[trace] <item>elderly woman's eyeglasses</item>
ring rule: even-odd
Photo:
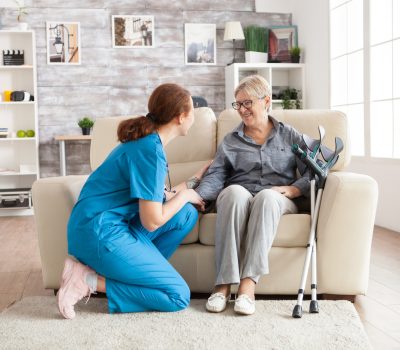
[[[251,108],[253,104],[253,100],[252,100],[248,99],[250,100],[245,100],[242,102],[234,102],[232,103],[232,107],[236,110],[240,110],[241,106],[243,106],[247,109],[249,109]],[[265,95],[264,97],[259,98],[257,99],[261,100],[265,98]]]

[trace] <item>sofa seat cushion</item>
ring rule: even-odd
[[[190,232],[181,243],[182,244],[190,244],[195,243],[199,241],[199,221],[201,218],[201,214],[199,214],[199,217],[195,225]]]
[[[69,201],[73,206],[77,201],[79,197],[80,192],[88,176],[69,176],[64,178],[69,180],[64,184],[68,194]],[[193,243],[198,242],[199,238],[198,234],[199,226],[199,218],[195,225],[189,234],[185,238],[180,244],[189,244]],[[200,219],[201,215],[200,213],[199,217]]]
[[[272,246],[277,247],[305,247],[308,241],[311,222],[310,215],[308,214],[288,214],[282,216],[278,228],[277,233]],[[214,246],[215,244],[215,239],[216,213],[210,213],[202,216],[200,220],[199,231],[199,239],[202,244]]]

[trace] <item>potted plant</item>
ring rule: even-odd
[[[290,100],[290,95],[286,94],[284,94],[282,98],[282,103],[281,101],[282,109],[293,109],[292,102],[291,98]]]
[[[91,118],[87,117],[84,117],[78,121],[78,125],[82,130],[82,134],[85,135],[90,135],[91,128],[93,127],[94,123],[94,122]]]
[[[282,102],[281,103],[283,109],[301,109],[300,94],[300,90],[298,90],[294,88],[288,88],[284,90],[283,90],[281,94],[280,94]]]
[[[249,26],[244,28],[245,44],[245,59],[247,63],[266,63],[268,60],[268,29],[266,28],[254,26]]]
[[[27,30],[28,28],[28,23],[22,20],[25,18],[23,17],[28,15],[27,7],[22,4],[21,4],[19,0],[14,0],[17,10],[16,9],[17,13],[18,28],[21,30]]]
[[[292,47],[289,52],[290,52],[291,62],[294,63],[299,63],[300,61],[300,55],[301,49],[299,47],[295,46],[296,47]]]

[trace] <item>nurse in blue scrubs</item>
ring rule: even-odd
[[[202,177],[208,166],[199,170],[192,179],[173,188],[165,189],[165,179],[169,178],[167,162],[164,147],[176,137],[186,135],[194,120],[193,103],[189,92],[176,84],[163,84],[156,88],[150,97],[148,104],[149,113],[145,116],[122,121],[118,129],[118,138],[121,143],[111,153],[99,168],[90,175],[71,214],[68,225],[68,253],[77,260],[68,257],[65,262],[60,288],[57,295],[58,307],[63,317],[70,319],[75,317],[74,305],[82,298],[98,291],[106,293],[110,313],[152,311],[177,311],[186,308],[190,301],[190,292],[186,283],[168,261],[181,242],[194,226],[198,216],[195,206],[204,210],[204,201],[191,187]]]

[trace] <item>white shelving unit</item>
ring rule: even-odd
[[[306,108],[305,74],[305,64],[289,63],[259,63],[255,64],[249,63],[236,63],[230,65],[225,68],[225,98],[226,108],[231,108],[231,103],[235,100],[234,95],[234,91],[240,80],[246,76],[253,74],[258,74],[264,77],[270,83],[273,90],[277,87],[285,87],[294,88],[301,91],[301,102],[302,108]],[[282,100],[272,99],[271,109],[280,109]]]
[[[0,216],[17,215],[27,215],[32,214],[30,194],[30,190],[34,181],[39,178],[39,156],[38,127],[36,65],[35,36],[34,31],[0,30],[0,93],[2,97],[0,104],[0,128],[8,128],[8,136],[0,139]],[[6,66],[3,61],[3,50],[24,50],[24,65]],[[34,96],[35,101],[5,102],[4,90],[17,91],[25,91]],[[35,137],[17,138],[16,134],[18,130],[35,130]],[[18,196],[21,200],[18,207],[13,206],[13,199]],[[27,193],[29,198],[22,203],[22,199],[26,199]],[[7,208],[3,207],[7,201]]]

